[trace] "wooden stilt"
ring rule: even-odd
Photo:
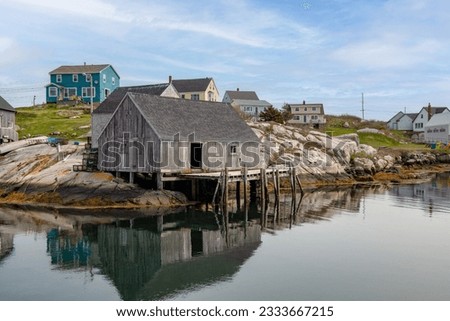
[[[240,192],[241,182],[239,181],[237,182],[236,183],[236,199],[237,211],[240,211],[241,207],[241,190]]]
[[[225,168],[224,183],[224,197],[223,201],[224,209],[224,213],[228,213],[228,191],[229,193],[228,176],[229,178],[228,168]]]
[[[129,175],[129,182],[130,184],[134,184],[134,172],[131,172],[130,170]]]
[[[266,201],[266,182],[265,184],[266,176],[265,174],[266,172],[264,168],[260,169],[260,189],[261,187],[260,196],[261,204],[261,208],[262,210],[264,206]]]
[[[221,176],[220,176],[217,181],[216,187],[215,190],[212,201],[212,204],[215,204],[216,202],[216,197],[220,186]]]
[[[159,171],[155,173],[156,175],[156,186],[157,190],[163,190],[164,188],[164,184],[162,178],[163,175],[161,171]]]
[[[243,182],[244,200],[244,204],[248,203],[247,202],[247,192],[248,188],[247,183],[248,183],[247,178],[248,180],[248,171],[247,167],[244,166],[243,171]]]

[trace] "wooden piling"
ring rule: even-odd
[[[224,181],[224,199],[223,197],[224,213],[227,214],[228,214],[228,199],[229,187],[228,182],[229,172],[228,168],[225,168]]]
[[[237,210],[240,211],[241,205],[241,190],[240,192],[241,182],[239,181],[237,182],[236,183],[236,200]]]
[[[248,168],[245,166],[244,165],[243,172],[243,181],[244,199],[244,204],[248,203],[247,202],[247,193],[248,185],[247,187],[248,181],[247,182],[248,176]]]
[[[266,198],[266,171],[263,167],[261,170],[260,168],[260,182],[261,204],[261,209],[265,206]]]

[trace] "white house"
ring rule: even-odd
[[[397,130],[398,128],[398,122],[401,117],[405,115],[406,114],[401,111],[399,112],[389,120],[387,122],[387,127],[388,129]]]
[[[450,141],[450,112],[444,112],[442,113],[433,115],[429,122],[425,125],[424,129],[425,143],[437,143],[439,142],[447,145]]]
[[[416,118],[417,114],[418,113],[406,113],[408,114],[403,114],[403,115],[396,123],[396,130],[412,131],[413,129],[413,120]]]
[[[423,107],[421,110],[414,119],[413,122],[413,131],[417,133],[424,132],[424,128],[433,115],[437,114],[450,112],[450,110],[446,107],[431,107],[431,104],[429,104],[428,107]]]
[[[326,123],[323,104],[316,103],[314,104],[307,104],[304,100],[302,104],[287,104],[291,111],[292,115],[292,119],[289,120],[288,123],[291,124],[314,125],[316,127],[320,125]]]
[[[241,91],[238,87],[236,91],[231,91],[229,90],[225,92],[222,102],[226,103],[230,103],[234,108],[254,117],[255,119],[259,119],[259,114],[267,108],[272,107],[272,104],[264,100],[260,100],[257,95],[254,91]]]

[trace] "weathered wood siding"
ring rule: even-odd
[[[0,110],[0,138],[6,136],[15,141],[19,140],[18,139],[18,135],[16,131],[15,130],[15,119],[16,115],[15,112],[10,111],[6,110]]]
[[[98,141],[99,147],[99,169],[109,171],[153,172],[159,169],[160,155],[160,140],[129,97],[127,97],[118,108],[100,136]]]

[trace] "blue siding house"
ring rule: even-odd
[[[55,103],[65,101],[81,100],[88,104],[91,100],[91,85],[92,87],[93,103],[102,103],[110,93],[120,86],[120,77],[112,66],[108,64],[96,65],[91,65],[83,64],[85,65],[61,66],[50,72],[50,82],[46,87],[46,99],[47,103]]]

